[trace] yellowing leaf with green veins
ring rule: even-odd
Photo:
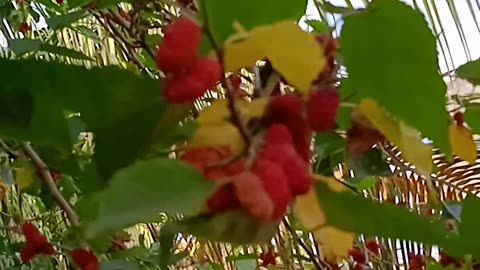
[[[343,231],[331,226],[326,226],[312,233],[317,242],[322,245],[322,251],[324,255],[326,260],[331,263],[336,262],[337,258],[348,258],[348,254],[354,243],[354,238],[353,234]]]
[[[223,122],[219,124],[213,124],[201,125],[195,132],[188,144],[188,147],[197,147],[220,146],[228,146],[233,153],[241,153],[245,147],[245,143],[238,129],[232,124],[228,122]]]
[[[449,128],[449,133],[450,143],[452,148],[452,152],[454,153],[463,160],[467,161],[471,164],[475,164],[477,156],[477,148],[472,136],[472,132],[463,126],[461,124],[460,126],[455,123],[452,123]]]
[[[20,191],[29,187],[32,183],[34,179],[33,177],[35,171],[33,167],[29,165],[25,166],[14,170],[17,172],[15,174],[15,180],[16,184],[18,187],[19,191]]]
[[[376,128],[390,141],[398,147],[402,152],[403,157],[414,165],[419,172],[425,175],[429,175],[432,170],[432,147],[423,143],[418,131],[392,117],[386,110],[381,107],[372,99],[366,98],[361,101],[359,108],[364,115],[372,124]]]
[[[325,65],[325,59],[322,48],[318,43],[313,35],[304,31],[292,21],[283,21],[272,24],[259,26],[246,33],[236,34],[244,39],[234,42],[233,37],[225,43],[224,60],[226,71],[235,71],[243,67],[253,66],[259,60],[266,58],[272,63],[273,68],[279,72],[287,81],[303,94],[307,94],[310,90],[311,84],[318,76]]]
[[[230,112],[228,108],[228,100],[226,99],[217,99],[208,107],[199,113],[199,115],[196,119],[199,125],[212,124],[218,124],[223,122],[227,120],[230,116]]]
[[[201,111],[197,118],[197,122],[201,125],[210,124],[218,124],[228,120],[230,116],[230,111],[228,107],[228,99],[218,99],[213,102],[212,105]],[[241,120],[245,123],[251,118],[255,117],[259,117],[263,116],[266,107],[269,101],[269,98],[258,98],[251,101],[241,100],[236,100],[235,104]]]
[[[303,225],[308,230],[313,230],[320,227],[320,226],[325,224],[325,217],[323,212],[320,207],[318,199],[317,199],[315,190],[312,188],[309,192],[303,195],[297,196],[293,205],[293,211],[296,217],[300,220]]]
[[[328,220],[325,219],[325,215],[319,203],[315,189],[311,189],[308,193],[297,197],[293,206],[293,211],[295,215],[305,227],[308,230],[312,232],[315,239],[318,242],[322,245],[322,250],[328,262],[335,262],[339,258],[344,258],[348,257],[348,253],[353,244],[354,238],[352,234],[328,225]],[[328,184],[328,188],[336,192],[344,191],[346,187],[333,178],[319,175],[314,175],[314,180],[324,182]]]

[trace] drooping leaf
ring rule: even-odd
[[[132,165],[117,172],[113,177],[108,188],[104,191],[99,199],[99,211],[96,220],[87,227],[87,235],[91,237],[103,233],[130,226],[140,222],[147,222],[158,218],[159,213],[163,212],[169,214],[181,213],[187,216],[198,214],[207,198],[213,190],[213,183],[204,180],[200,173],[188,165],[181,162],[166,158],[158,158],[149,160],[138,161]]]
[[[380,131],[391,142],[401,149],[403,157],[414,165],[418,171],[425,175],[429,175],[432,170],[432,147],[423,143],[420,136],[416,130],[395,119],[386,111],[383,108],[379,107],[375,101],[367,98],[360,103],[359,107],[364,116],[370,121],[372,125]]]
[[[326,218],[327,224],[331,225],[343,230],[365,235],[367,237],[388,237],[394,239],[406,239],[419,242],[439,245],[443,248],[451,249],[460,247],[456,238],[452,235],[446,232],[441,224],[430,219],[411,212],[407,209],[398,207],[390,204],[380,204],[349,192],[336,192],[331,190],[326,183],[318,182],[315,187],[319,201]]]
[[[326,218],[321,205],[319,202],[315,189],[311,189],[307,194],[297,197],[293,208],[294,214],[297,217],[307,230],[311,231],[316,241],[322,245],[322,250],[328,262],[336,262],[337,258],[344,258],[348,257],[348,252],[351,248],[353,244],[353,235],[348,232],[340,230],[338,228],[330,226],[326,224]],[[332,178],[315,175],[316,180],[327,184],[329,189],[332,188],[338,192],[345,189],[344,185],[339,184]]]
[[[93,68],[89,70],[84,67],[56,63],[31,60],[12,60],[0,59],[0,66],[2,70],[2,83],[0,99],[0,134],[7,135],[22,140],[36,139],[37,143],[61,143],[66,145],[71,143],[70,132],[64,110],[79,112],[89,131],[94,132],[96,146],[94,159],[100,184],[106,182],[116,170],[128,165],[150,147],[156,126],[166,106],[160,91],[161,87],[157,80],[139,76],[116,67]],[[117,153],[121,144],[121,154]],[[27,73],[28,80],[24,79]]]
[[[207,239],[211,241],[228,242],[234,244],[249,244],[268,243],[278,230],[279,221],[263,222],[257,221],[253,219],[247,214],[242,211],[231,211],[219,214],[210,217],[206,216],[201,216],[185,219],[177,223],[179,232],[191,234],[201,239]]]
[[[313,35],[302,30],[291,21],[282,21],[272,24],[259,26],[254,28],[239,41],[230,41],[225,46],[225,67],[227,71],[235,71],[243,67],[253,66],[259,60],[266,58],[270,61],[275,69],[292,85],[303,94],[308,94],[312,83],[318,76],[325,64],[325,58],[323,54],[323,50]]]
[[[480,243],[476,240],[478,233],[478,227],[480,224],[478,217],[478,214],[480,210],[480,198],[470,195],[463,201],[463,205],[461,213],[461,222],[459,226],[459,231],[461,240],[469,249],[474,257],[480,256]]]
[[[480,134],[480,106],[476,104],[469,104],[464,114],[465,121],[475,134]]]
[[[15,170],[15,182],[18,187],[19,191],[21,191],[27,188],[32,184],[35,171],[35,169],[30,165],[28,165],[21,168]]]
[[[360,191],[371,188],[379,181],[379,179],[374,177],[367,177],[358,181],[349,181],[349,183],[359,191]]]
[[[228,146],[232,153],[241,153],[245,147],[245,143],[237,127],[230,123],[225,121],[225,122],[218,124],[214,124],[202,125],[196,130],[188,144],[189,147],[197,147],[220,146]]]
[[[354,174],[354,179],[358,180],[363,179],[370,176],[388,176],[392,174],[388,164],[385,157],[380,149],[376,148],[372,148],[367,152],[363,154],[349,154],[348,152],[345,158],[345,162],[349,169],[353,170]]]
[[[471,83],[475,85],[479,85],[480,83],[480,59],[476,59],[478,60],[471,61],[464,64],[460,66],[456,69],[456,73],[458,77],[465,79]]]
[[[370,3],[365,11],[345,17],[339,41],[343,60],[349,76],[342,84],[342,91],[353,93],[358,90],[355,99],[370,98],[375,100],[400,120],[422,132],[422,135],[431,139],[437,147],[448,156],[451,152],[448,137],[448,124],[445,103],[446,85],[438,71],[437,50],[436,40],[421,11],[413,9],[406,4],[396,0],[377,0]],[[406,42],[406,40],[415,40],[415,42]]]
[[[473,138],[471,131],[466,128],[462,125],[457,125],[456,123],[452,123],[449,128],[450,141],[452,150],[453,153],[457,154],[459,158],[468,162],[471,164],[475,164],[477,157],[477,147]]]
[[[93,59],[83,53],[79,51],[60,46],[53,45],[49,44],[41,44],[39,50],[45,52],[51,53],[56,55],[68,57],[75,59],[93,61]]]
[[[81,19],[82,19],[89,15],[87,11],[86,11],[82,9],[81,10],[69,13],[63,15],[53,16],[45,19],[49,27],[53,30],[58,30],[67,27]]]
[[[102,261],[99,266],[99,270],[140,270],[140,268],[136,263],[122,260],[112,260],[108,261]]]
[[[30,52],[34,52],[39,50],[41,45],[42,44],[40,40],[36,40],[27,38],[24,38],[20,39],[12,39],[8,41],[8,48],[13,51],[16,56],[21,56],[26,53]]]
[[[329,31],[330,29],[328,23],[324,22],[326,21],[310,20],[306,20],[305,23],[312,27],[314,33],[324,33]]]
[[[210,29],[217,43],[222,44],[232,34],[236,32],[233,26],[234,22],[238,22],[248,30],[260,25],[271,24],[283,20],[298,20],[303,16],[307,7],[307,0],[289,1],[291,0],[261,0],[263,1],[249,0],[236,1],[228,0],[202,0],[200,14],[204,17],[206,12],[208,16],[207,20]],[[276,12],[271,12],[273,7]]]
[[[68,3],[69,7],[72,8],[84,6],[92,2],[92,0],[69,0]]]

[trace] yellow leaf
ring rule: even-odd
[[[227,120],[230,116],[230,112],[228,108],[228,100],[224,99],[217,99],[208,107],[199,113],[199,115],[196,119],[199,125],[212,124],[218,124],[223,122]]]
[[[303,195],[297,196],[294,203],[293,207],[293,211],[298,219],[299,219],[305,228],[310,231],[318,228],[326,222],[324,214],[320,207],[314,187],[309,192]]]
[[[327,225],[327,221],[319,203],[314,187],[306,194],[297,197],[293,206],[293,211],[295,215],[305,227],[308,230],[312,232],[316,241],[322,245],[322,250],[328,262],[335,262],[339,258],[344,258],[348,257],[348,252],[353,245],[354,238],[353,234],[338,229]],[[337,192],[343,191],[346,187],[336,180],[330,177],[326,177],[319,175],[314,175],[315,180],[327,183],[329,188]]]
[[[228,146],[233,153],[241,153],[245,147],[245,143],[239,131],[235,126],[228,122],[223,122],[219,124],[213,124],[201,125],[195,132],[188,145],[190,147],[196,147],[219,146]]]
[[[315,181],[323,182],[327,184],[328,184],[329,188],[336,192],[341,192],[346,190],[346,186],[341,183],[337,180],[332,177],[326,177],[321,175],[315,174],[313,177]]]
[[[201,111],[197,118],[197,122],[201,125],[210,124],[218,124],[228,120],[230,117],[230,111],[228,107],[228,99],[218,99],[213,102],[212,105]],[[242,100],[238,100],[235,102],[237,111],[240,115],[240,119],[245,123],[251,118],[255,117],[259,117],[263,116],[265,108],[269,102],[269,98],[263,97],[265,98],[258,98],[251,101]]]
[[[16,169],[16,175],[15,180],[16,184],[18,187],[19,191],[29,187],[32,183],[33,182],[34,168],[31,166],[27,165],[18,169]]]
[[[367,98],[368,99],[363,99],[359,105],[360,110],[373,126],[383,133],[386,138],[397,146],[402,152],[402,156],[413,164],[419,172],[425,175],[430,175],[432,168],[432,147],[423,143],[418,131],[411,127],[393,118],[388,112],[378,105],[373,99]]]
[[[452,123],[449,128],[449,133],[450,143],[452,147],[452,151],[456,154],[462,159],[470,163],[471,164],[475,164],[477,155],[477,150],[476,145],[473,139],[472,134],[468,129],[463,126],[459,126],[455,123]]]
[[[348,258],[348,251],[352,248],[354,241],[354,236],[350,233],[340,230],[331,226],[326,226],[318,230],[313,233],[314,237],[322,246],[322,251],[324,255],[326,260],[331,263],[336,262],[337,258]]]
[[[311,84],[318,76],[325,65],[325,59],[322,48],[318,43],[313,35],[304,31],[292,21],[282,21],[273,24],[256,27],[246,34],[241,35],[246,37],[239,42],[230,41],[225,44],[224,64],[227,71],[235,71],[240,68],[254,65],[259,60],[265,58],[269,59],[275,69],[291,84],[296,87],[299,92],[306,94],[310,91]]]

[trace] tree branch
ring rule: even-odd
[[[40,174],[41,178],[45,181],[51,194],[57,202],[60,207],[64,210],[66,214],[68,219],[72,225],[77,226],[80,224],[78,216],[75,212],[70,204],[63,196],[58,189],[53,179],[49,169],[47,165],[43,161],[31,146],[29,143],[22,143],[22,146],[25,152],[31,159],[34,165]]]

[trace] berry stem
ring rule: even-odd
[[[29,143],[23,143],[22,145],[24,150],[31,160],[34,165],[40,173],[40,175],[47,185],[50,192],[59,205],[65,212],[69,221],[72,225],[77,226],[80,224],[78,216],[73,209],[69,202],[66,200],[58,189],[48,167],[31,146]]]
[[[235,100],[234,90],[228,82],[225,76],[224,57],[223,50],[216,42],[211,31],[208,26],[208,14],[206,14],[206,9],[204,9],[204,24],[202,28],[203,32],[205,33],[211,44],[213,48],[216,53],[221,69],[221,86],[227,90],[228,107],[231,115],[231,121],[238,129],[242,137],[248,148],[250,144],[251,140],[249,135],[246,129],[241,120],[238,112],[236,107]]]

